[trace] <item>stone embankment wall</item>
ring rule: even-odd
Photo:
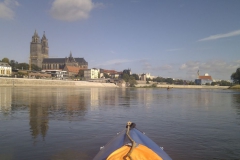
[[[6,78],[0,77],[0,86],[36,86],[52,86],[71,87],[69,86],[78,87],[119,87],[113,83],[99,83],[95,82],[79,81],[72,81],[56,80],[52,80],[34,79],[16,78]]]
[[[216,86],[200,85],[159,85],[158,83],[157,87],[162,88],[168,88],[169,86],[170,90],[172,88],[182,88],[197,89],[227,89],[230,87],[228,86]],[[153,84],[140,84],[136,85],[136,87],[143,87],[150,86]]]

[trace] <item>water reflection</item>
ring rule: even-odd
[[[211,90],[196,90],[194,95],[196,96],[195,99],[198,104],[196,105],[200,106],[204,105],[204,106],[208,107],[208,105],[214,101],[213,96],[214,92]]]
[[[91,105],[91,109],[94,109],[98,107],[99,105],[99,89],[97,88],[91,88],[91,93],[90,94],[91,96],[90,101]]]
[[[6,114],[7,113],[11,111],[12,95],[12,90],[8,88],[3,88],[5,87],[1,88],[0,87],[1,92],[0,93],[0,112],[2,112]]]
[[[99,147],[103,145],[120,130],[128,120],[136,122],[143,131],[147,131],[147,133],[155,142],[164,147],[173,159],[202,159],[204,157],[208,159],[217,159],[216,155],[223,157],[223,159],[231,159],[228,149],[232,154],[234,158],[238,157],[239,139],[240,94],[231,91],[211,90],[196,90],[174,89],[169,90],[163,89],[141,88],[136,89],[108,88],[49,88],[45,87],[41,88],[27,87],[0,87],[0,159],[8,158],[13,159],[91,159],[99,151]]]
[[[31,135],[35,140],[40,134],[44,140],[46,135],[49,128],[49,120],[50,118],[54,119],[65,118],[69,120],[73,120],[77,117],[84,116],[89,100],[90,95],[91,97],[91,106],[98,106],[98,89],[96,88],[91,90],[91,92],[81,92],[81,93],[77,90],[72,90],[71,88],[67,88],[63,90],[56,88],[37,88],[5,87],[1,87],[0,94],[0,112],[6,114],[13,113],[11,114],[17,113],[18,110],[20,114],[25,114],[29,113],[29,122]]]
[[[37,138],[38,135],[41,134],[43,138],[43,140],[46,135],[47,131],[49,127],[48,126],[49,121],[48,116],[48,109],[46,107],[42,107],[38,104],[36,102],[36,105],[32,104],[30,104],[29,109],[29,116],[30,120],[29,124],[30,126],[31,134],[33,138]]]
[[[232,94],[233,100],[233,104],[236,109],[236,112],[239,116],[240,114],[240,93],[236,93],[238,94]]]

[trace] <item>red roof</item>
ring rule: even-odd
[[[81,68],[73,66],[67,66],[64,68],[66,68],[68,72],[78,73],[79,71],[80,69],[81,71]]]
[[[103,70],[103,73],[115,74],[118,73],[117,71],[113,70]]]
[[[212,80],[212,77],[210,76],[199,76],[199,79],[208,80]]]

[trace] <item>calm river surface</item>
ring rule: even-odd
[[[240,91],[215,89],[173,89],[168,91],[165,89],[143,88],[130,89],[114,88],[67,88],[27,87],[0,87],[0,160],[23,160],[27,159],[42,160],[72,159],[91,160],[98,151],[100,147],[106,144],[117,132],[122,131],[129,120],[136,123],[138,129],[142,131],[160,146],[175,160],[226,159],[240,159]]]

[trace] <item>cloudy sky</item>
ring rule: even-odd
[[[149,73],[156,76],[179,78],[191,80],[196,79],[198,69],[201,74],[208,73],[215,79],[220,79],[229,80],[231,75],[240,65],[240,0],[176,0],[166,1],[158,0],[41,0],[37,1],[23,0],[0,0],[0,59],[7,57],[11,60],[15,60],[19,62],[28,62],[30,49],[31,38],[36,30],[41,38],[45,30],[49,43],[49,55],[53,58],[59,58],[68,57],[71,50],[73,57],[83,57],[89,64],[89,68],[98,67],[96,68],[113,69],[119,71],[130,68],[133,73]]]

